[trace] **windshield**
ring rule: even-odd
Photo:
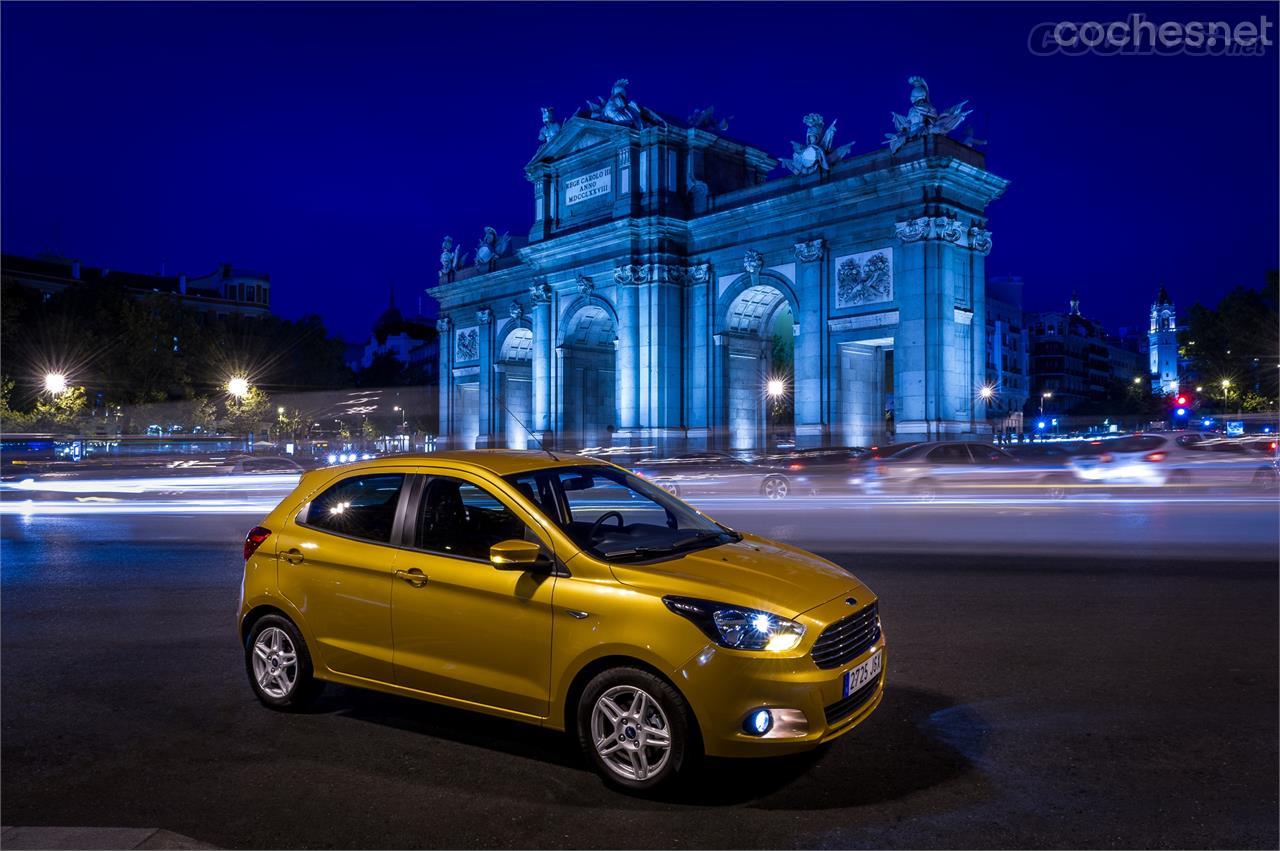
[[[598,557],[612,561],[643,561],[675,556],[688,551],[739,540],[740,536],[697,512],[660,489],[625,471],[603,466],[582,466],[536,471],[512,475],[505,478],[580,547]]]

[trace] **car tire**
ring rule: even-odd
[[[790,483],[784,476],[768,476],[763,482],[761,486],[761,494],[767,498],[773,500],[781,500],[788,497],[790,490]]]
[[[1062,500],[1066,498],[1068,494],[1068,487],[1071,483],[1071,478],[1060,475],[1051,475],[1044,478],[1042,481],[1045,497],[1052,500]]]
[[[1166,487],[1171,494],[1178,495],[1187,495],[1191,489],[1190,474],[1185,470],[1176,470],[1171,472],[1166,482]]]
[[[595,676],[583,690],[577,706],[577,730],[580,748],[607,784],[629,792],[645,793],[670,786],[698,760],[702,752],[701,741],[689,706],[677,689],[664,679],[644,670],[622,667],[607,670]]]
[[[1267,493],[1273,492],[1280,488],[1280,476],[1275,469],[1261,469],[1256,472],[1253,478],[1253,487],[1257,490]]]
[[[255,622],[249,632],[245,642],[245,660],[248,677],[255,694],[262,703],[270,708],[285,711],[297,711],[312,703],[323,689],[323,683],[315,678],[311,657],[301,633],[291,621],[281,615],[266,615]]]
[[[922,501],[927,502],[931,502],[936,500],[938,496],[937,484],[931,479],[922,479],[913,483],[912,488],[912,493]]]
[[[678,486],[674,484],[663,484],[659,486],[670,495],[678,497],[680,496],[680,490]]]

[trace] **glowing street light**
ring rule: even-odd
[[[44,377],[44,387],[46,391],[56,396],[66,392],[68,388],[68,383],[66,375],[60,372],[48,372]]]
[[[1053,398],[1053,393],[1050,391],[1046,391],[1041,394],[1040,401],[1039,412],[1042,416],[1044,413],[1044,404],[1046,400]]]
[[[991,400],[995,394],[995,391],[993,387],[989,385],[983,385],[979,390],[980,397],[984,400]]]
[[[248,378],[240,376],[230,378],[226,386],[227,393],[231,396],[238,399],[242,399],[248,395],[251,389]]]
[[[776,378],[767,380],[766,387],[766,394],[773,399],[778,399],[786,394],[786,383],[784,379]]]
[[[1143,382],[1141,376],[1135,376],[1133,380],[1134,385],[1139,385]]]

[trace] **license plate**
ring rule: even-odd
[[[844,673],[843,696],[847,697],[876,678],[882,670],[883,652],[878,652],[854,668]]]

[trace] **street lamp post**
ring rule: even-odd
[[[1045,401],[1052,398],[1054,394],[1050,391],[1042,393],[1040,397],[1039,411],[1040,415],[1043,415],[1045,411]]]
[[[771,434],[776,426],[777,411],[781,398],[786,394],[787,388],[785,378],[771,378],[766,381],[765,388],[765,393],[769,401],[767,423],[768,430]]]

